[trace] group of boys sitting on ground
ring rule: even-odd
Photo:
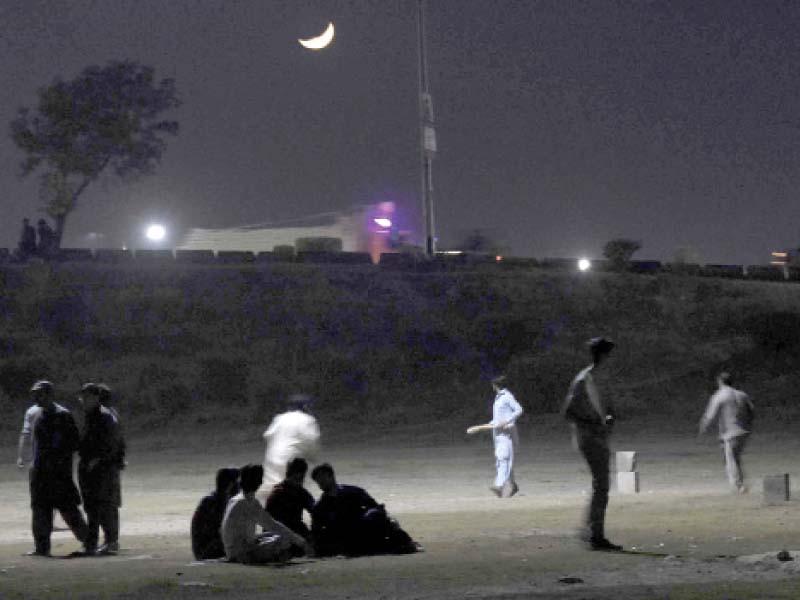
[[[304,458],[295,458],[287,464],[285,479],[274,487],[268,496],[265,509],[255,496],[263,481],[263,466],[251,464],[238,469],[230,468],[219,469],[216,478],[216,490],[202,499],[192,518],[191,530],[192,550],[197,560],[220,559],[246,564],[261,564],[283,562],[297,556],[352,556],[413,553],[422,549],[363,488],[338,484],[331,464],[320,464],[313,469],[311,476],[323,492],[317,502],[303,486],[308,467]],[[311,529],[303,521],[303,510],[311,515]],[[257,524],[264,532],[257,533]]]

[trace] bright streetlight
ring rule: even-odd
[[[583,272],[588,271],[591,267],[591,262],[587,259],[583,258],[578,261],[578,269]]]
[[[146,237],[153,242],[157,242],[161,241],[165,238],[166,234],[166,230],[164,226],[159,224],[152,224],[147,227],[145,233]]]

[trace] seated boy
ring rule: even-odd
[[[294,555],[310,554],[310,548],[305,540],[281,523],[273,519],[254,496],[263,481],[263,466],[250,464],[242,468],[240,474],[241,492],[229,500],[222,523],[221,531],[225,554],[229,561],[247,564],[262,564],[287,561]],[[263,533],[256,534],[256,525],[263,527]]]
[[[383,505],[379,505],[364,489],[355,486],[339,485],[336,481],[333,468],[326,463],[316,467],[312,472],[312,478],[324,492],[312,510],[312,534],[316,555],[321,556],[328,556],[340,554],[352,556],[376,554],[397,554],[418,552],[421,548],[399,525],[396,521],[388,517]]]
[[[193,554],[197,560],[215,559],[224,557],[225,553],[220,532],[221,525],[228,501],[238,492],[239,469],[233,468],[222,468],[217,471],[216,478],[216,490],[202,499],[195,511],[191,523],[191,537]]]
[[[308,541],[312,534],[302,519],[303,509],[311,513],[314,503],[314,498],[303,486],[304,480],[308,467],[306,460],[298,457],[291,460],[287,466],[285,479],[273,488],[267,499],[266,510],[274,518]]]

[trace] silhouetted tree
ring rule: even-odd
[[[491,254],[496,253],[499,249],[498,245],[489,235],[485,230],[479,229],[474,229],[465,235],[458,247],[461,250],[478,253]]]
[[[161,112],[180,106],[173,80],[165,79],[155,82],[153,68],[128,61],[112,61],[104,67],[90,66],[72,81],[58,80],[38,91],[38,105],[34,111],[25,106],[11,123],[12,140],[27,155],[22,164],[22,173],[25,177],[41,167],[41,192],[45,210],[55,221],[55,247],[59,248],[67,216],[76,208],[78,199],[85,189],[107,169],[121,177],[152,173],[166,146],[163,134],[177,134],[177,121],[161,120]]]
[[[609,262],[612,268],[619,271],[626,270],[634,253],[640,249],[642,245],[640,241],[622,238],[617,238],[609,241],[605,244],[603,251],[604,256]]]

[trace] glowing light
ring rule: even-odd
[[[581,271],[586,271],[590,269],[591,267],[591,262],[587,259],[580,259],[578,262],[578,269]]]
[[[376,218],[372,220],[379,226],[385,228],[389,228],[392,226],[392,222],[390,219],[386,218]]]
[[[328,46],[332,41],[334,37],[334,26],[331,21],[324,32],[320,35],[316,37],[308,39],[298,39],[298,41],[303,47],[314,50],[319,50]]]
[[[499,255],[496,255],[495,258],[496,262],[499,262],[503,260],[503,256]]]
[[[156,242],[160,241],[164,239],[166,235],[166,231],[165,227],[159,224],[153,224],[148,226],[145,233],[146,237],[150,240]]]

